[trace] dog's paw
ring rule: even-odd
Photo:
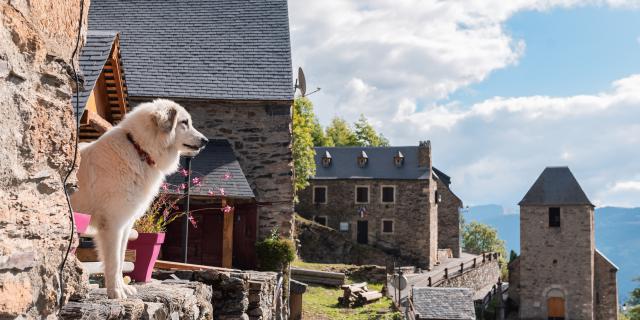
[[[128,297],[127,296],[124,289],[122,288],[115,288],[111,289],[107,288],[107,295],[109,299],[125,299]]]
[[[130,285],[123,284],[123,288],[122,288],[127,296],[131,296],[137,294],[137,290],[134,286]]]

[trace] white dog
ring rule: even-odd
[[[166,175],[173,173],[178,169],[180,154],[198,152],[209,142],[202,134],[193,128],[190,115],[184,108],[172,101],[160,99],[151,102],[141,104],[128,114],[118,125],[107,132],[96,141],[81,149],[81,161],[77,176],[79,189],[72,197],[72,204],[75,211],[91,214],[91,226],[97,228],[96,242],[100,258],[104,266],[104,274],[108,297],[120,299],[136,293],[134,286],[125,285],[122,278],[122,265],[128,237],[133,224],[146,210],[157,194]]]

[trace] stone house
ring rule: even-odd
[[[449,188],[450,178],[432,166],[431,145],[428,141],[415,146],[393,147],[319,147],[315,149],[316,175],[310,179],[310,185],[298,194],[299,202],[295,210],[302,216],[346,234],[353,240],[363,244],[370,244],[408,260],[421,267],[430,268],[437,262],[437,248],[450,248],[456,256],[460,254],[459,233],[459,209],[463,204]]]
[[[519,319],[617,319],[617,305],[618,301],[616,275],[618,268],[595,248],[594,223],[594,206],[585,194],[568,167],[548,167],[541,174],[520,203],[520,231],[521,255],[509,264],[509,298],[519,306]]]
[[[195,2],[186,2],[174,0],[157,2],[105,0],[92,3],[89,12],[89,30],[94,31],[114,31],[119,33],[122,62],[127,68],[127,98],[133,109],[138,104],[159,97],[171,99],[182,105],[191,113],[195,127],[210,139],[220,142],[238,163],[241,170],[238,176],[245,177],[252,195],[231,203],[235,208],[233,221],[243,220],[240,225],[234,223],[233,232],[242,235],[244,249],[252,250],[255,241],[268,235],[273,228],[278,228],[282,236],[290,237],[293,217],[293,192],[291,142],[291,107],[293,100],[293,88],[287,0],[250,2],[239,0],[207,0]],[[198,241],[210,242],[206,231]],[[204,205],[208,200],[201,197],[200,202]],[[213,210],[210,214],[219,214],[219,210]]]

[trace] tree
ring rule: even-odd
[[[629,320],[640,320],[640,287],[636,287],[631,293],[629,297],[626,302],[627,307],[626,316]],[[640,283],[640,277],[632,280]]]
[[[362,113],[359,119],[354,123],[356,140],[359,146],[371,146],[375,147],[382,146],[388,146],[389,144],[388,140],[381,134],[379,135],[368,121],[366,117]]]
[[[507,271],[506,255],[505,242],[498,237],[497,230],[488,225],[473,221],[470,223],[465,225],[463,231],[463,247],[465,251],[475,254],[479,254],[487,252],[497,252],[501,255],[499,259],[502,270],[502,279],[506,279],[508,274]]]
[[[295,174],[294,185],[294,190],[301,190],[309,185],[308,178],[315,175],[315,154],[313,137],[314,123],[315,116],[313,110],[313,104],[307,97],[299,97],[294,100],[293,111],[293,120],[292,127],[293,135],[292,152],[294,163],[294,170]]]
[[[355,134],[349,125],[344,119],[338,117],[334,117],[330,124],[326,129],[326,134],[327,138],[331,140],[334,146],[354,146],[358,145],[357,138]]]
[[[333,140],[325,134],[324,130],[320,124],[318,118],[314,116],[313,123],[313,128],[312,135],[314,146],[319,147],[330,147],[334,146]]]
[[[518,258],[518,254],[513,250],[510,251],[509,263],[513,262],[514,260]]]

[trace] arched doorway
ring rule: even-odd
[[[549,297],[547,301],[547,306],[548,320],[565,320],[565,300],[561,297]]]

